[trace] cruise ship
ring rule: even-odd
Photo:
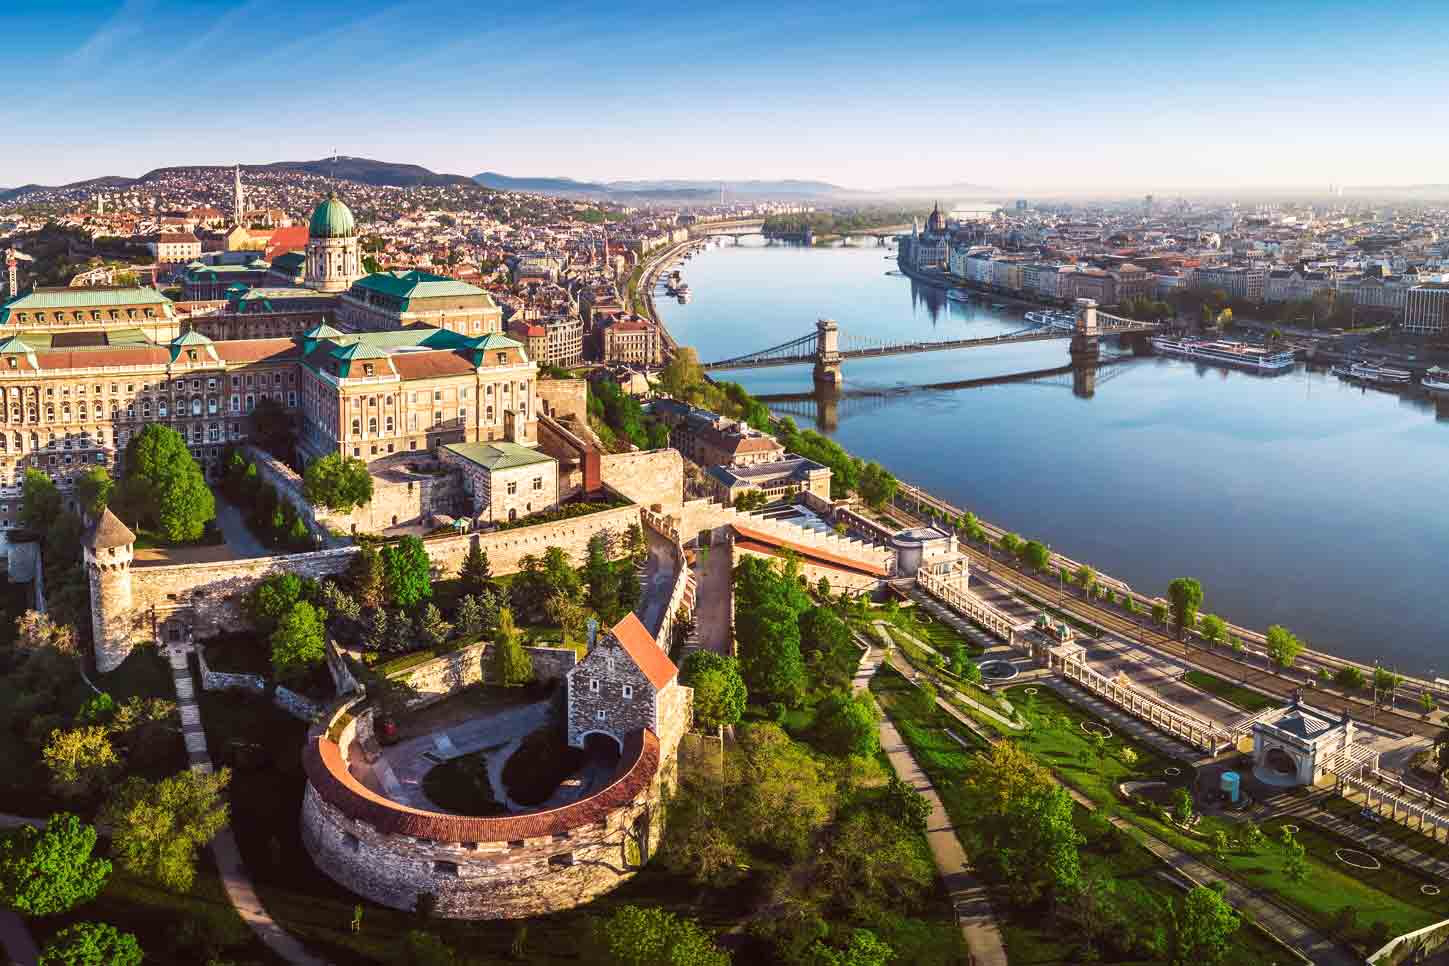
[[[1150,341],[1154,349],[1159,353],[1189,358],[1193,360],[1230,366],[1264,374],[1275,374],[1286,373],[1294,367],[1295,361],[1293,352],[1289,350],[1272,350],[1262,347],[1239,342],[1220,340],[1214,341],[1152,337]]]
[[[1337,365],[1331,368],[1332,373],[1342,378],[1384,386],[1401,386],[1409,384],[1413,374],[1408,370],[1360,362]]]
[[[1434,366],[1427,370],[1421,380],[1422,387],[1430,392],[1443,393],[1449,393],[1449,369]]]

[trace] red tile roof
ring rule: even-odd
[[[402,352],[391,354],[389,358],[400,377],[404,380],[463,374],[473,372],[475,368],[470,360],[454,350],[433,350],[422,352]]]
[[[213,344],[218,356],[224,361],[229,363],[271,361],[282,361],[289,358],[300,358],[301,352],[300,348],[294,340],[285,338],[233,340],[218,341]]]
[[[157,347],[108,347],[102,350],[60,351],[54,350],[37,352],[36,357],[39,367],[44,370],[71,369],[92,367],[164,365],[171,360],[168,349]]]
[[[309,782],[321,798],[351,818],[366,822],[382,833],[410,836],[445,843],[510,842],[554,835],[601,822],[612,811],[647,793],[659,766],[660,750],[658,737],[646,728],[627,737],[619,765],[612,781],[598,793],[556,809],[501,817],[478,817],[426,811],[394,802],[366,787],[351,775],[338,745],[323,734],[311,735],[303,751],[303,763]]]
[[[764,532],[732,522],[731,526],[737,535],[755,543],[770,547],[787,548],[802,557],[831,566],[860,573],[883,577],[888,575],[886,569],[879,565],[863,561],[859,561],[814,545],[786,540]]]
[[[630,612],[610,630],[610,635],[629,655],[639,669],[649,680],[656,690],[664,688],[677,676],[677,668],[635,614]]]
[[[264,252],[264,258],[269,261],[280,255],[293,251],[305,251],[309,238],[309,228],[306,224],[272,230]]]

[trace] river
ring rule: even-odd
[[[1320,649],[1418,674],[1449,674],[1437,602],[1449,589],[1449,406],[1439,413],[1431,400],[1359,388],[1306,368],[1271,378],[1154,356],[1101,367],[1091,394],[1074,393],[1070,377],[965,389],[910,391],[907,387],[1062,366],[1068,362],[1066,340],[846,362],[844,397],[824,414],[812,402],[780,402],[772,407],[955,504],[1155,594],[1176,576],[1197,576],[1205,588],[1204,609],[1251,627],[1282,623]],[[805,248],[755,240],[709,248],[681,266],[694,298],[686,306],[660,295],[657,308],[674,336],[709,361],[765,348],[811,332],[817,316],[837,319],[843,335],[888,340],[965,338],[1022,328],[1021,311],[947,301],[941,292],[894,273],[893,249],[874,247]],[[718,373],[759,394],[806,393],[812,388],[809,366]]]

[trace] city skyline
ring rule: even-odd
[[[639,7],[554,6],[494,17],[460,31],[476,14],[465,4],[394,3],[361,17],[330,1],[300,9],[273,0],[250,0],[221,13],[186,0],[84,0],[61,21],[49,4],[22,0],[8,18],[15,35],[28,38],[12,58],[14,140],[26,149],[0,157],[0,185],[58,184],[179,164],[263,163],[343,154],[419,164],[443,173],[573,177],[581,180],[798,178],[869,190],[968,182],[1001,190],[1116,192],[1422,184],[1442,181],[1431,160],[1446,138],[1422,125],[1418,104],[1432,103],[1449,84],[1418,37],[1424,20],[1411,12],[1376,25],[1373,46],[1345,44],[1342,24],[1357,13],[1345,4],[1219,5],[1211,19],[1188,19],[1167,4],[1109,4],[1086,14],[1058,2],[946,14],[930,7],[777,9],[751,3],[660,18]]]

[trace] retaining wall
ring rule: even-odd
[[[394,675],[397,679],[406,681],[418,694],[407,703],[410,708],[420,708],[440,701],[459,689],[485,682],[489,679],[491,666],[490,642],[479,642],[452,652],[441,655]],[[532,659],[536,679],[540,681],[557,682],[578,662],[574,651],[566,648],[525,647]]]

